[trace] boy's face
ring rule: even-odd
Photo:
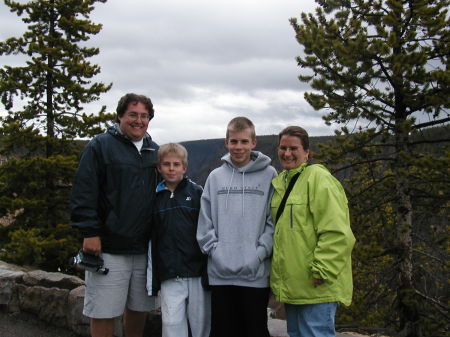
[[[250,161],[251,150],[255,148],[256,144],[256,140],[252,138],[252,134],[250,129],[245,129],[241,131],[229,131],[228,137],[225,141],[225,145],[228,150],[230,154],[232,163],[237,167],[242,167],[249,163]]]
[[[163,157],[158,165],[158,169],[166,183],[166,187],[176,187],[183,178],[187,168],[183,163],[181,158],[177,154],[169,153]]]

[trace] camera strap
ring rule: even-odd
[[[290,193],[298,178],[303,171],[302,169],[302,172],[299,172],[294,175],[291,179],[287,188],[280,204],[277,211],[276,215],[275,224],[279,221],[278,220],[283,212],[284,210],[287,199]]]

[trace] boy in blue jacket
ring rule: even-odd
[[[151,252],[149,258],[148,288],[150,295],[154,295],[160,285],[161,308],[162,318],[162,337],[188,337],[188,322],[193,337],[208,337],[210,332],[210,293],[203,288],[201,281],[202,274],[206,272],[206,257],[201,251],[196,239],[197,226],[202,188],[184,176],[187,169],[187,151],[181,144],[171,143],[160,146],[158,153],[158,169],[164,180],[157,186],[151,246]]]

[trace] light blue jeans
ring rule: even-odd
[[[329,302],[325,303],[302,305],[285,304],[286,317],[287,323],[287,330],[289,337],[335,337],[335,315],[337,306],[337,302]]]

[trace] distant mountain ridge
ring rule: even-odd
[[[210,172],[222,164],[221,157],[228,152],[225,146],[225,138],[218,138],[214,139],[205,139],[180,142],[188,150],[188,164],[187,176],[195,182],[203,187]],[[257,137],[257,143],[255,150],[262,152],[272,159],[272,165],[279,171],[283,170],[278,160],[277,152],[278,140],[278,135],[263,135]],[[313,153],[318,153],[318,144],[327,142],[332,140],[335,136],[316,136],[310,138],[310,146]],[[81,150],[90,140],[76,140]],[[160,146],[164,143],[158,143]]]
[[[203,186],[210,172],[222,164],[220,158],[228,152],[224,144],[225,140],[224,138],[219,138],[217,139],[210,139],[200,140],[181,142],[182,145],[185,146],[188,152],[188,164],[187,176],[197,183]],[[265,135],[263,136],[257,136],[257,145],[254,150],[260,151],[268,156],[272,159],[272,165],[280,172],[282,169],[277,157],[278,135]],[[335,137],[333,136],[321,136],[319,137],[310,137],[310,144],[312,152],[318,152],[318,144],[329,141]]]

